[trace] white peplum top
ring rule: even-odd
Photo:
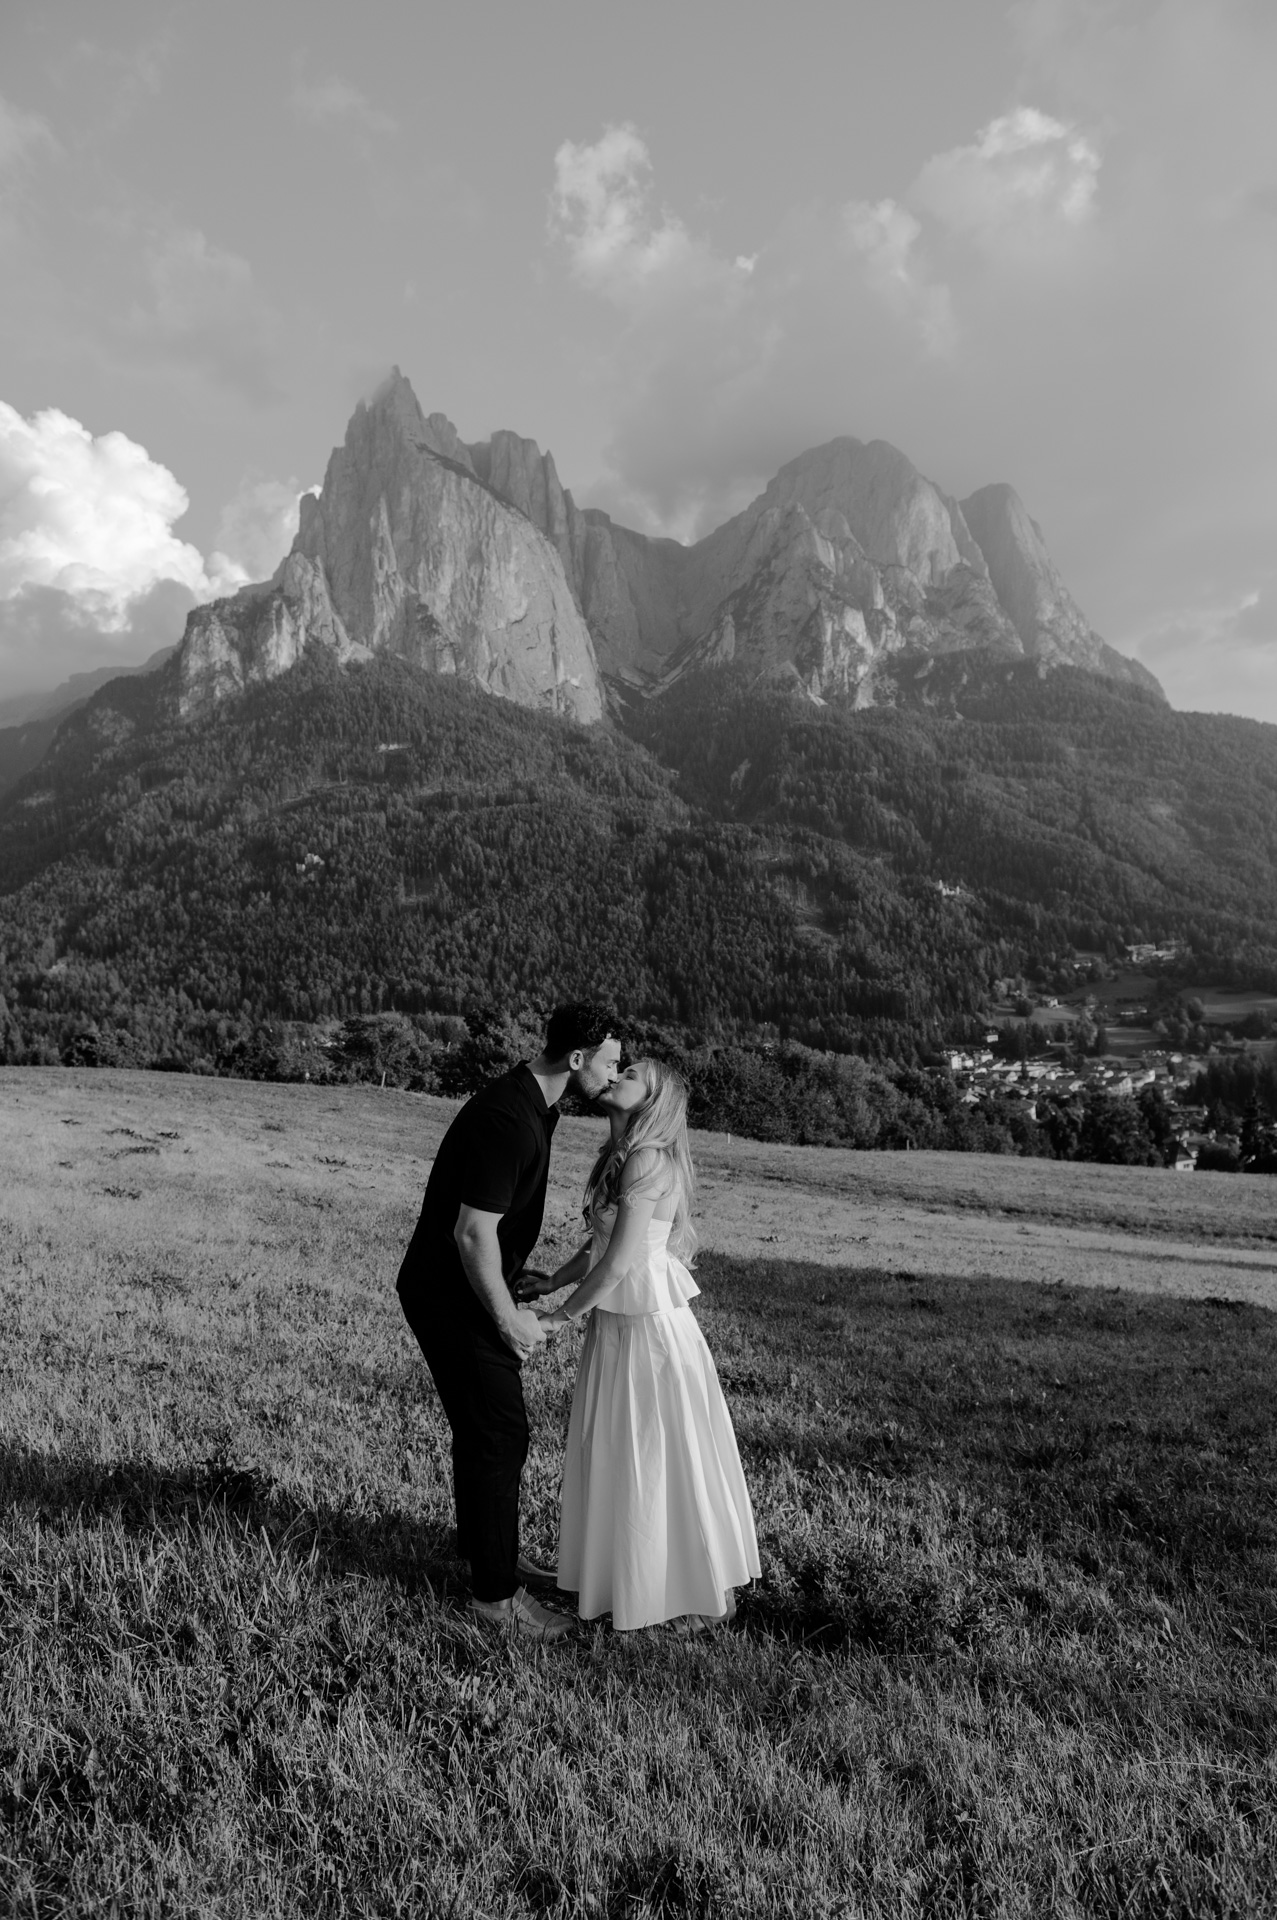
[[[646,1226],[644,1243],[634,1264],[615,1280],[595,1304],[594,1310],[616,1315],[641,1316],[673,1312],[685,1307],[700,1291],[687,1267],[671,1253],[667,1245],[673,1222],[653,1220]],[[607,1248],[616,1218],[615,1207],[596,1212],[593,1218],[590,1269],[597,1265]]]

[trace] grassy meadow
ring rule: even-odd
[[[789,1257],[811,1196],[826,1193],[834,1156],[787,1150],[795,1236],[701,1255],[699,1315],[720,1366],[755,1502],[765,1572],[731,1628],[690,1643],[663,1629],[621,1636],[599,1625],[552,1649],[513,1645],[471,1624],[451,1544],[447,1430],[391,1290],[442,1109],[407,1095],[20,1069],[0,1072],[0,1905],[4,1915],[847,1916],[1270,1916],[1277,1911],[1277,1315],[1247,1299],[1198,1299]],[[526,1369],[534,1444],[525,1479],[526,1545],[554,1553],[558,1467],[578,1341],[570,1336]],[[1052,1170],[1051,1216],[1095,1217],[1086,1167]],[[578,1193],[561,1172],[549,1221],[551,1249],[567,1250]],[[1105,1169],[1104,1204],[1119,1207],[1122,1169]],[[1154,1189],[1130,1169],[1132,1207]]]

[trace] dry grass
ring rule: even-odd
[[[875,1266],[711,1251],[702,1261],[702,1320],[721,1366],[755,1497],[766,1573],[731,1632],[700,1643],[595,1630],[563,1649],[523,1650],[486,1638],[466,1620],[448,1541],[446,1434],[390,1290],[440,1113],[410,1099],[121,1075],[0,1075],[7,1111],[0,1275],[0,1890],[11,1914],[321,1914],[1270,1915],[1277,1907],[1277,1850],[1274,1316],[1251,1304],[1036,1285],[953,1271],[919,1278]],[[527,1374],[535,1440],[527,1478],[528,1544],[549,1552],[574,1350],[562,1344]],[[788,1192],[796,1242],[837,1158],[814,1153],[771,1170]],[[747,1171],[705,1142],[720,1187],[750,1193]],[[560,1167],[572,1170],[593,1129],[566,1128]],[[552,1230],[565,1230],[574,1194],[563,1186]],[[943,1240],[939,1167],[927,1203]]]

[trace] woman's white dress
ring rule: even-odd
[[[753,1516],[731,1421],[708,1347],[688,1303],[700,1291],[687,1268],[667,1248],[672,1222],[650,1221],[639,1258],[591,1310],[570,1416],[563,1484],[557,1583],[560,1589],[578,1592],[580,1616],[589,1619],[610,1611],[617,1629],[639,1628],[689,1614],[721,1618],[728,1608],[730,1589],[760,1575]],[[602,1258],[615,1221],[615,1209],[595,1216],[590,1267]]]

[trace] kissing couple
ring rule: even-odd
[[[490,1082],[457,1113],[440,1146],[396,1285],[405,1316],[420,1346],[451,1428],[458,1552],[470,1563],[473,1614],[535,1640],[556,1640],[572,1630],[570,1618],[538,1602],[530,1587],[576,1593],[582,1620],[611,1612],[614,1628],[626,1630],[669,1622],[688,1633],[733,1616],[735,1587],[760,1574],[753,1516],[734,1434],[711,1355],[689,1304],[699,1291],[684,1261],[696,1247],[690,1215],[694,1191],[683,1082],[669,1066],[640,1059],[623,1069],[617,1019],[608,1009],[589,1003],[560,1006],[550,1017],[541,1054]],[[539,1568],[519,1552],[519,1491],[529,1438],[521,1371],[547,1338],[588,1318],[568,1428],[556,1568]],[[558,1103],[569,1090],[593,1102],[609,1123],[583,1197],[589,1238],[551,1275],[526,1268],[541,1229]],[[570,1286],[573,1292],[553,1311],[537,1312],[527,1302]]]

